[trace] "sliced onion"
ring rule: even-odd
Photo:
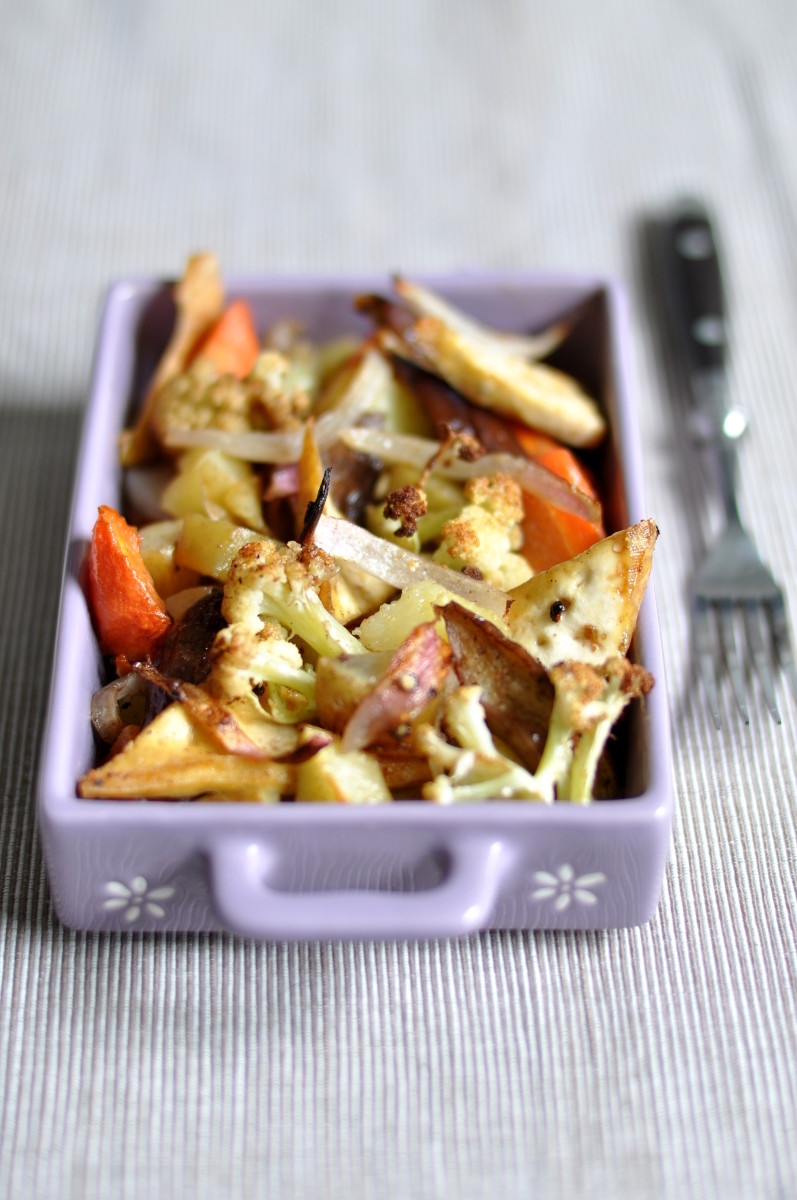
[[[124,490],[126,509],[131,519],[135,518],[137,525],[160,520],[168,515],[163,508],[161,498],[166,487],[173,476],[173,468],[168,464],[128,468],[124,474]]]
[[[363,356],[362,360],[345,393],[338,401],[334,408],[320,416],[315,425],[316,442],[322,455],[337,441],[344,429],[358,422],[366,413],[383,411],[385,391],[392,387],[392,372],[387,360],[377,350],[369,349]]]
[[[146,706],[147,690],[145,682],[132,672],[115,679],[94,693],[91,704],[91,721],[99,737],[109,745],[113,744],[127,725],[142,723]]]
[[[557,509],[594,523],[600,519],[600,505],[588,496],[535,460],[500,452],[485,454],[473,461],[466,461],[451,454],[444,455],[434,464],[433,473],[457,480],[464,480],[502,473],[515,479],[522,489]],[[349,428],[341,432],[341,441],[352,449],[377,457],[384,463],[412,463],[420,466],[429,462],[441,449],[440,443],[431,439],[408,435],[394,434],[371,428]]]
[[[315,544],[334,558],[355,564],[398,589],[403,589],[424,579],[429,579],[481,609],[503,618],[510,600],[504,591],[481,580],[474,579],[387,541],[344,519],[322,516],[315,530]]]
[[[171,430],[165,438],[166,446],[174,449],[199,447],[217,449],[237,458],[256,463],[290,464],[298,460],[303,438],[303,429],[295,429],[273,433],[257,431],[234,432],[210,428],[190,430]]]

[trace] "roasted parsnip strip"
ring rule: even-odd
[[[393,280],[395,290],[417,316],[430,316],[439,318],[457,332],[476,341],[481,340],[504,353],[535,360],[547,356],[561,344],[572,328],[572,321],[567,318],[560,319],[538,334],[529,335],[509,333],[495,330],[467,315],[435,293],[417,283],[396,274]]]
[[[258,741],[254,740],[244,728],[230,707],[199,686],[178,679],[165,677],[161,672],[146,664],[140,663],[134,668],[139,675],[163,691],[172,700],[180,704],[201,733],[221,752],[260,760],[284,757],[292,753],[298,744],[298,736],[294,727],[267,722],[264,713],[258,729]]]
[[[606,433],[606,422],[596,402],[584,392],[572,377],[546,364],[527,361],[519,356],[501,351],[491,343],[467,338],[436,317],[426,316],[420,318],[399,337],[391,330],[379,330],[379,344],[386,353],[408,358],[425,369],[436,373],[475,404],[509,417],[575,447],[597,446]]]
[[[78,795],[88,798],[142,799],[159,798],[187,798],[210,792],[233,794],[240,800],[259,800],[274,797],[275,792],[285,794],[293,790],[294,776],[292,766],[267,760],[247,758],[218,749],[181,704],[172,704],[164,710],[115,756],[83,776],[78,783]]]
[[[177,312],[174,330],[151,383],[135,426],[123,432],[120,438],[120,459],[122,467],[131,467],[148,461],[157,453],[157,443],[151,427],[151,418],[157,396],[166,383],[173,379],[185,368],[192,352],[202,336],[222,313],[225,297],[217,259],[214,254],[204,253],[189,258],[183,278],[176,284],[174,291]]]
[[[79,782],[79,794],[86,799],[156,799],[164,797],[177,799],[197,797],[210,792],[222,793],[239,801],[259,801],[267,793],[289,794],[293,791],[296,768],[288,764],[244,759],[236,756],[204,751],[191,753],[154,766],[135,770],[125,769],[122,753],[105,766],[89,772]]]
[[[586,662],[599,666],[611,657],[628,653],[651,569],[658,528],[653,520],[647,519],[599,541],[582,553],[537,575],[510,591],[511,606],[506,617],[510,635],[547,667],[566,661]]]

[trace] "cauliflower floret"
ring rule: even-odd
[[[467,481],[464,487],[465,498],[471,503],[479,505],[505,524],[513,526],[513,549],[517,549],[522,543],[522,534],[519,527],[524,517],[523,494],[519,484],[509,476],[500,472],[490,476],[480,476]]]
[[[402,538],[408,538],[417,531],[419,519],[427,515],[428,511],[428,499],[423,489],[407,484],[389,493],[385,500],[384,515],[386,519],[398,522],[397,535]]]
[[[522,493],[516,482],[505,475],[498,474],[490,477],[479,477],[469,481],[465,488],[466,503],[460,514],[443,526],[441,543],[434,555],[435,561],[462,571],[478,572],[479,576],[495,586],[508,589],[518,586],[529,578],[533,572],[526,560],[517,551],[522,544],[521,521],[523,517]]]
[[[231,565],[224,593],[222,613],[230,625],[240,624],[256,632],[260,631],[266,618],[273,618],[317,653],[335,656],[345,652],[360,653],[363,649],[361,642],[327,611],[318,595],[318,588],[338,570],[333,561],[319,549],[305,550],[296,542],[283,544],[266,540],[255,540],[244,545]]]
[[[174,378],[158,395],[153,407],[152,426],[160,443],[164,444],[171,432],[210,428],[233,432],[241,432],[251,428],[251,398],[244,382],[231,375],[220,375],[208,360],[199,357],[191,367]]]
[[[241,711],[242,725],[268,714],[271,719],[285,724],[306,721],[316,714],[315,671],[306,656],[313,653],[335,657],[345,652],[363,653],[361,643],[326,610],[318,594],[319,589],[337,570],[332,560],[318,550],[305,550],[296,543],[283,544],[263,539],[245,544],[231,564],[221,609],[228,624],[214,640],[212,669],[207,688]],[[292,634],[301,640],[302,646],[290,640]]]
[[[464,502],[462,489],[458,484],[436,477],[426,477],[422,468],[406,463],[399,463],[383,471],[372,492],[376,501],[366,508],[366,524],[371,532],[417,553],[426,545],[438,541],[445,524],[460,513]]]
[[[262,423],[274,430],[285,429],[297,426],[310,412],[318,382],[317,377],[303,357],[299,355],[294,359],[275,350],[265,350],[258,358],[251,375],[247,381],[253,413],[262,417]]]
[[[189,430],[214,429],[230,432],[242,432],[250,430],[277,430],[296,427],[310,412],[316,382],[302,358],[295,360],[275,350],[266,350],[260,354],[250,375],[242,380],[230,374],[220,374],[209,360],[198,357],[193,364],[164,387],[153,404],[152,427],[161,444],[168,444],[169,435]]]
[[[295,723],[313,718],[316,713],[314,667],[304,663],[300,649],[289,640],[286,632],[278,621],[268,618],[257,632],[244,624],[229,625],[218,633],[213,643],[211,672],[205,686],[211,694],[227,699],[254,696],[273,719],[281,723]]]
[[[652,682],[643,669],[618,656],[597,668],[581,662],[566,662],[550,669],[549,675],[554,687],[554,702],[544,749],[534,774],[520,784],[529,790],[519,792],[551,803],[556,799],[586,803],[591,800],[597,766],[611,728],[630,699],[648,690]],[[459,744],[484,754],[490,734],[483,716],[482,706],[469,697],[464,697],[446,714],[448,730]],[[454,769],[448,768],[450,779],[430,785],[433,789],[442,788],[442,792],[429,797],[440,799],[448,793],[463,771],[462,763],[455,760]],[[501,781],[489,773],[475,799],[502,795],[496,790]],[[455,786],[450,799],[471,799],[471,791],[461,792]],[[459,688],[460,693],[478,692],[479,688]],[[473,768],[468,765],[466,773],[470,774]]]
[[[588,804],[591,799],[598,764],[610,731],[630,700],[648,693],[654,682],[645,669],[618,655],[599,667],[577,662],[563,663],[549,671],[556,693],[544,752],[533,775],[500,751],[494,743],[480,699],[480,687],[460,686],[445,699],[441,728],[425,723],[414,730],[415,749],[427,756],[435,779],[423,787],[424,798],[441,803],[468,802],[492,799],[536,799],[550,804],[556,799]]]
[[[581,662],[566,662],[551,668],[549,674],[554,685],[555,695],[548,735],[537,773],[555,783],[558,798],[586,804],[591,800],[598,763],[612,728],[629,702],[648,693],[653,685],[653,677],[641,666],[618,654],[597,667]]]
[[[543,789],[531,773],[498,750],[487,725],[478,687],[464,686],[456,689],[445,701],[443,723],[449,735],[457,744],[452,744],[434,726],[427,724],[418,727],[415,733],[415,747],[428,757],[435,779],[423,787],[423,794],[426,799],[442,804],[500,799],[528,799],[549,802],[553,800],[552,791]]]

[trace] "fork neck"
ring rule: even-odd
[[[739,406],[729,404],[726,375],[720,366],[694,372],[691,378],[691,389],[695,405],[691,425],[693,435],[709,453],[714,463],[725,516],[728,523],[742,525],[737,500],[738,447],[747,430],[747,415]]]
[[[742,525],[737,498],[737,485],[738,463],[737,440],[720,433],[713,445],[721,499],[727,524]]]

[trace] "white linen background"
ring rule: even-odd
[[[0,345],[3,707],[0,776],[0,1194],[14,1200],[127,1197],[485,1197],[784,1197],[797,1190],[797,951],[795,707],[784,700],[784,727],[757,713],[746,730],[726,705],[724,732],[716,734],[690,679],[683,587],[713,521],[684,457],[668,370],[652,325],[640,268],[638,219],[682,191],[704,194],[722,219],[735,336],[732,381],[754,416],[743,460],[743,510],[797,610],[794,504],[797,283],[797,8],[788,0],[619,0],[282,3],[89,0],[0,0]],[[624,280],[631,296],[634,372],[645,446],[650,512],[662,528],[655,571],[670,689],[679,812],[660,910],[646,928],[582,935],[511,933],[421,944],[260,945],[228,937],[92,935],[70,932],[54,921],[35,832],[32,799],[79,411],[86,395],[99,303],[108,280],[129,273],[175,275],[192,249],[215,248],[229,273],[540,267],[605,271]]]

